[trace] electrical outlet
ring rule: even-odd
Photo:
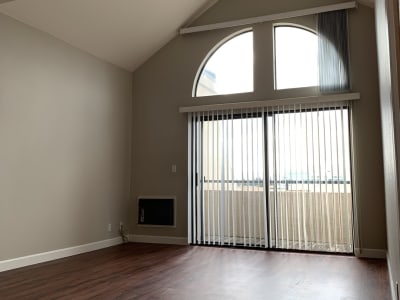
[[[109,223],[107,228],[108,232],[111,232],[112,230],[112,225],[113,224]]]
[[[120,232],[122,231],[124,226],[122,221],[121,221],[119,226]]]

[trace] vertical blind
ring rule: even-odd
[[[353,252],[353,218],[351,185],[349,119],[350,104],[346,102],[327,104],[299,104],[265,107],[197,112],[189,114],[189,186],[190,235],[192,244],[239,246],[338,252]]]
[[[267,246],[266,206],[265,197],[264,138],[263,109],[250,109],[238,111],[215,111],[194,114],[189,117],[192,127],[192,162],[193,172],[190,176],[192,180],[192,226],[193,243],[199,243],[224,245]]]
[[[348,23],[347,10],[341,10],[337,11],[334,11],[317,14],[318,26],[318,54],[319,76],[319,84],[321,92],[345,91],[350,89],[348,41]]]

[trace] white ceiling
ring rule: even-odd
[[[213,0],[0,0],[0,12],[40,30],[48,33],[66,42],[99,58],[128,70],[133,71],[162,47],[176,35],[179,28],[217,1]]]

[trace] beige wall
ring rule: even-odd
[[[194,77],[202,61],[213,46],[226,36],[240,29],[238,28],[199,33],[176,37],[134,73],[133,84],[133,170],[131,210],[131,232],[135,234],[176,236],[187,236],[187,120],[185,115],[178,113],[178,107],[215,103],[260,100],[315,94],[312,89],[300,89],[277,92],[273,90],[273,72],[272,23],[254,25],[255,55],[255,92],[251,93],[225,96],[215,96],[198,99],[191,98]],[[370,249],[386,249],[386,242],[381,141],[375,33],[374,35],[374,10],[360,4],[358,9],[350,10],[350,53],[353,90],[361,93],[362,99],[354,105],[354,127],[355,137],[354,146],[357,183],[358,218],[360,227],[360,247]],[[286,0],[262,1],[221,0],[194,24],[196,25],[261,15],[341,2],[325,0],[293,1]],[[177,228],[146,228],[137,226],[137,207],[136,198],[140,195],[177,195]],[[304,24],[315,24],[312,17],[295,19]],[[171,164],[177,164],[177,173],[171,173]]]
[[[386,204],[388,247],[388,264],[391,277],[392,290],[393,300],[396,294],[395,288],[396,282],[400,282],[400,249],[399,206],[399,174],[400,166],[399,155],[400,131],[399,122],[400,118],[399,103],[398,65],[399,61],[399,48],[396,49],[396,39],[399,39],[398,30],[396,34],[394,29],[399,27],[394,6],[395,1],[376,1],[376,20],[379,70],[382,123],[383,149],[385,188]]]
[[[131,74],[101,61],[47,35],[0,14],[0,211],[0,260],[63,248],[116,237],[120,220],[126,223],[129,188],[129,156],[130,130],[129,123],[131,107]],[[112,223],[113,231],[107,232],[107,223]]]

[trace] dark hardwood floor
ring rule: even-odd
[[[0,273],[0,299],[175,299],[270,299],[274,300],[295,299],[329,300],[372,299],[383,300],[390,299],[389,283],[386,262],[382,260],[359,259],[354,257],[316,254],[290,253],[254,250],[146,244],[129,243],[122,245],[54,261],[10,271]]]

